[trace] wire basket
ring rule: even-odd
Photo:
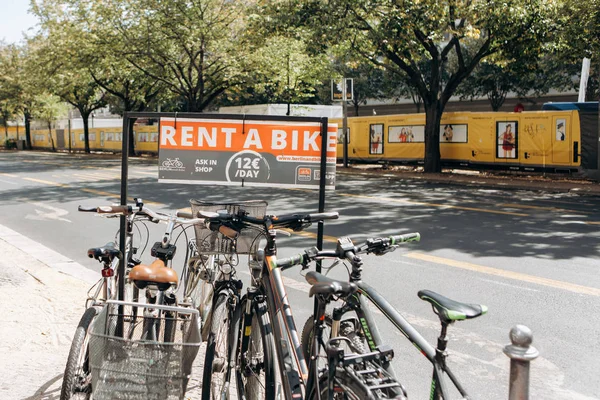
[[[212,231],[202,224],[194,224],[198,251],[202,254],[255,254],[259,242],[256,238],[262,234],[259,230],[251,229],[244,229],[236,239],[231,239],[218,232]],[[230,214],[237,214],[241,209],[251,217],[261,218],[265,215],[268,203],[265,201],[259,200],[234,203],[217,203],[201,201],[192,199],[190,200],[192,213],[194,216],[199,211],[203,211],[216,212],[221,210],[225,210]]]
[[[90,334],[89,349],[92,378],[92,396],[94,400],[167,400],[183,399],[194,361],[201,343],[198,311],[194,309],[117,301],[107,301],[106,305],[93,323]]]

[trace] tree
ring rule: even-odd
[[[93,79],[90,72],[87,58],[89,33],[81,29],[74,21],[73,10],[67,7],[62,2],[48,1],[38,3],[32,1],[32,10],[39,17],[41,30],[39,34],[28,41],[28,45],[36,55],[32,63],[36,69],[35,75],[39,81],[43,82],[44,87],[48,92],[55,94],[78,110],[83,120],[84,132],[85,152],[90,153],[89,136],[89,118],[92,112],[106,105],[106,94]]]
[[[54,140],[52,134],[52,124],[58,119],[67,115],[69,107],[56,96],[48,93],[44,93],[37,96],[36,97],[37,108],[36,117],[42,120],[47,124],[48,132],[52,148],[52,151],[56,151]]]
[[[509,92],[513,92],[524,95],[531,90],[534,89],[531,74],[527,74],[519,61],[507,61],[503,60],[495,62],[491,56],[488,60],[482,61],[475,69],[471,75],[467,77],[457,89],[457,94],[462,98],[487,97],[489,101],[493,111],[498,111],[504,103]]]
[[[123,57],[146,75],[162,83],[165,87],[182,100],[185,111],[194,112],[202,111],[227,89],[241,82],[245,74],[244,63],[249,54],[245,41],[245,2],[214,0],[175,0],[167,2],[156,0],[119,0],[107,3],[80,0],[80,4],[90,4],[90,8],[84,8],[84,12],[94,12],[103,17],[95,19],[119,34],[123,44]]]
[[[33,66],[31,52],[28,46],[9,45],[2,48],[0,56],[0,78],[1,96],[5,99],[3,107],[8,116],[8,111],[14,115],[23,115],[25,122],[26,146],[27,150],[32,148],[31,135],[31,122],[35,109],[36,104],[35,97],[39,90],[39,82],[36,78],[36,72]],[[8,129],[5,126],[5,135]]]
[[[501,3],[473,1],[404,0],[393,2],[376,2],[369,0],[333,0],[328,2],[296,0],[294,4],[296,14],[306,15],[303,26],[312,28],[315,34],[315,42],[329,44],[347,40],[363,58],[385,68],[414,89],[422,100],[426,115],[424,172],[441,172],[439,141],[440,122],[445,106],[460,84],[484,58],[503,49],[522,53],[535,52],[540,43],[544,42],[546,34],[553,24],[553,3],[542,0],[507,0]],[[297,23],[298,17],[288,18],[275,8],[274,19],[278,22]],[[451,66],[448,61],[450,57],[455,57],[457,63]],[[420,66],[422,61],[428,66],[424,71]]]
[[[111,110],[119,115],[123,116],[125,112],[136,111],[144,111],[153,100],[157,99],[163,87],[159,81],[145,74],[140,70],[129,63],[122,61],[119,57],[119,53],[114,46],[108,46],[104,43],[100,43],[96,48],[106,48],[103,52],[90,54],[89,58],[94,61],[90,64],[89,70],[94,82],[104,89],[108,96],[106,100],[108,104],[112,105]],[[129,142],[129,156],[135,156],[134,124],[135,120],[131,120],[129,126]]]
[[[302,102],[314,96],[316,91],[315,87],[320,84],[324,76],[328,76],[329,61],[325,55],[313,56],[309,55],[306,50],[306,45],[303,40],[281,36],[275,36],[265,39],[262,46],[256,48],[249,60],[252,67],[252,80],[248,83],[253,87],[253,92],[267,99],[269,103],[288,103],[288,116],[290,112],[290,104]]]
[[[591,59],[591,65],[586,94],[586,100],[600,100],[600,0],[577,1],[573,0],[564,0],[559,14],[561,30],[557,36],[553,50],[554,60],[553,68],[562,72],[565,76],[577,78],[569,81],[571,87],[575,89],[579,88],[583,57]]]
[[[397,93],[398,87],[393,83],[385,69],[374,64],[368,61],[357,58],[355,54],[344,52],[335,58],[334,68],[338,73],[340,77],[353,78],[353,97],[350,103],[354,110],[354,115],[359,116],[359,106],[367,104],[368,99],[384,99],[394,97]]]

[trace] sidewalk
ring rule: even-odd
[[[528,175],[523,173],[499,172],[494,173],[465,170],[445,170],[441,173],[427,174],[416,171],[411,167],[392,166],[386,169],[379,165],[364,165],[352,165],[348,168],[338,165],[335,173],[347,175],[374,176],[423,181],[438,184],[458,185],[462,186],[503,190],[507,189],[514,190],[535,190],[556,193],[566,193],[596,195],[600,195],[600,183],[580,177],[561,174],[548,174],[544,175],[536,174]]]
[[[64,257],[50,249],[0,225],[0,274],[0,312],[1,317],[0,350],[3,360],[0,364],[0,399],[23,400],[59,400],[63,374],[73,334],[83,313],[88,290],[100,275]],[[200,379],[202,371],[203,353],[202,348],[194,364],[194,375],[190,383],[187,399],[200,399]]]

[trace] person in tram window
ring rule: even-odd
[[[443,139],[444,137],[445,141],[452,141],[453,137],[453,129],[452,125],[448,125],[450,124],[444,126]]]
[[[502,145],[503,155],[504,158],[509,158],[513,157],[512,153],[515,147],[515,137],[512,131],[512,124],[507,124],[504,132],[500,135],[499,139],[500,139]]]
[[[560,121],[557,125],[556,136],[556,140],[559,141],[564,141],[565,139],[565,127],[564,122]]]

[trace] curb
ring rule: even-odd
[[[600,184],[590,181],[581,181],[529,179],[517,176],[497,177],[484,177],[467,174],[452,172],[433,174],[426,174],[417,172],[397,171],[378,168],[363,169],[359,168],[348,168],[338,167],[336,173],[340,175],[388,178],[394,178],[406,180],[412,180],[430,183],[457,186],[463,186],[501,190],[519,190],[542,191],[554,193],[574,193],[580,195],[600,195]]]
[[[16,248],[20,250],[56,271],[66,274],[90,284],[96,283],[99,278],[99,274],[51,249],[5,226],[0,225],[0,239]]]

